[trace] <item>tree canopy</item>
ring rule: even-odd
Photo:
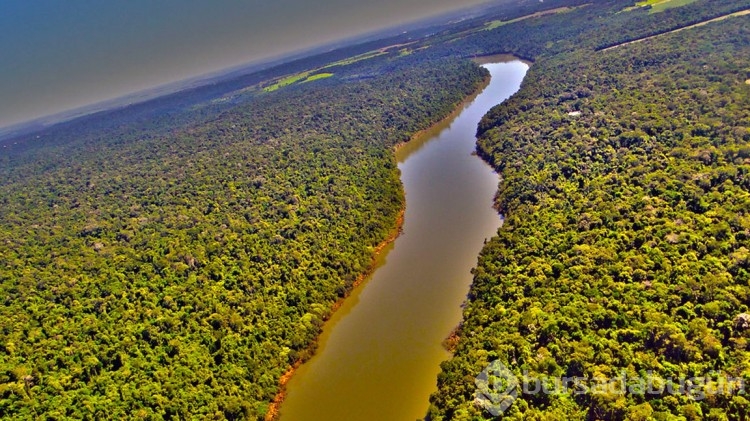
[[[750,32],[747,18],[743,16],[601,52],[586,48],[550,56],[535,62],[518,94],[488,113],[479,126],[478,152],[503,175],[496,203],[506,217],[504,225],[480,254],[453,359],[443,364],[430,412],[430,420],[493,419],[475,404],[475,377],[492,361],[499,360],[521,379],[525,375],[535,379],[646,379],[657,385],[671,379],[703,378],[709,385],[725,377],[750,381],[748,329],[750,210],[750,86],[744,83],[749,74]],[[502,419],[743,420],[750,414],[749,402],[739,393],[718,393],[695,399],[687,393],[578,393],[571,387],[560,393],[521,393]]]

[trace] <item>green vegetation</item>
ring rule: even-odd
[[[487,23],[485,28],[483,29],[486,30],[493,30],[500,27],[510,23],[513,23],[522,19],[523,18],[518,18],[518,19],[510,21],[494,20],[490,22]]]
[[[303,82],[304,83],[329,78],[335,75],[332,73],[318,73],[307,77]]]
[[[469,57],[509,53],[533,61],[581,50],[599,50],[626,42],[664,33],[750,8],[750,0],[728,0],[711,3],[709,8],[704,0],[666,11],[657,15],[651,15],[644,8],[628,13],[621,13],[623,6],[632,3],[627,1],[608,1],[592,3],[585,7],[579,7],[567,13],[551,14],[533,19],[527,19],[488,31],[469,29],[475,26],[484,27],[487,18],[465,24],[470,28],[462,27],[456,29],[465,35],[457,37],[454,32],[439,35],[425,42],[433,47],[433,55],[440,55]]]
[[[302,84],[262,95],[210,119],[159,135],[118,135],[95,140],[85,138],[3,157],[5,176],[0,187],[0,301],[0,417],[12,419],[113,419],[262,418],[279,388],[279,379],[290,366],[306,356],[333,304],[347,293],[355,279],[369,268],[373,249],[391,234],[404,201],[392,147],[445,116],[481,83],[486,73],[472,63],[416,58],[410,63],[379,63],[389,69],[380,76],[329,84]]]
[[[649,13],[658,13],[668,9],[683,6],[694,2],[697,0],[647,0],[636,3],[636,7],[643,7],[650,6]]]
[[[508,24],[519,22],[527,19],[544,16],[551,14],[564,13],[571,11],[573,9],[566,7],[561,8],[543,11],[509,20],[494,20],[486,23],[484,30],[492,30]],[[670,1],[672,0],[665,0]]]
[[[339,66],[345,66],[353,64],[362,61],[367,60],[387,54],[389,53],[380,49],[376,51],[372,51],[365,53],[349,58],[337,61],[329,64],[325,66],[321,67],[321,70]]]
[[[264,92],[272,92],[284,87],[288,86],[305,79],[310,75],[310,72],[301,72],[281,79],[273,84],[264,88]]]
[[[508,53],[536,60],[519,94],[487,115],[479,126],[479,152],[504,175],[497,201],[507,223],[482,251],[452,359],[443,364],[429,414],[434,421],[490,418],[473,405],[474,379],[489,362],[498,359],[519,375],[604,377],[617,375],[692,376],[715,370],[750,381],[750,245],[750,67],[750,34],[747,16],[671,34],[667,32],[750,7],[750,0],[699,1],[651,15],[643,8],[620,14],[632,1],[608,0],[563,13],[516,20],[552,8],[581,6],[586,0],[526,2],[512,11],[457,23],[422,41],[406,37],[343,49],[40,132],[2,151],[0,168],[0,417],[11,419],[184,418],[261,419],[279,389],[278,380],[293,363],[306,358],[332,306],[369,267],[373,248],[390,235],[404,200],[391,147],[448,114],[487,74],[461,57]],[[749,400],[733,395],[695,402],[684,395],[568,395],[521,395],[506,415],[516,419],[745,419],[750,412]],[[665,36],[605,51],[607,47],[660,34]],[[387,49],[408,44],[407,54],[390,55]],[[506,23],[485,30],[487,20]]]
[[[388,54],[386,51],[379,50],[368,52],[334,62],[313,70],[304,71],[284,77],[272,84],[263,88],[264,92],[273,92],[277,90],[294,84],[299,82],[303,83],[328,78],[335,75],[332,73],[315,73],[321,70],[329,69],[333,67],[348,66],[366,60]]]
[[[480,124],[478,150],[503,176],[496,203],[506,216],[505,224],[481,253],[452,359],[443,364],[430,412],[431,421],[493,419],[474,404],[475,378],[491,361],[499,360],[520,378],[559,379],[564,377],[650,379],[705,377],[714,382],[722,375],[750,381],[750,314],[750,253],[750,87],[743,82],[749,77],[750,37],[748,17],[734,18],[596,54],[587,48],[551,55],[536,61],[517,96],[490,111]],[[698,401],[683,393],[576,393],[572,390],[560,394],[521,393],[502,419],[641,420],[745,420],[750,414],[749,401],[737,394],[715,394]],[[583,32],[593,47],[607,36]],[[658,30],[656,21],[646,21],[643,31]],[[667,20],[676,18],[678,8],[662,13]],[[708,9],[707,2],[698,2],[692,10]]]

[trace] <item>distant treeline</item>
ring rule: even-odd
[[[437,47],[431,52],[451,56],[469,57],[502,53],[511,53],[530,60],[535,60],[577,50],[594,50],[661,33],[741,10],[750,9],[750,0],[703,0],[656,14],[649,14],[649,8],[639,8],[626,12],[622,11],[635,2],[626,0],[603,0],[580,3],[576,1],[558,2],[557,6],[569,5],[576,10],[524,20],[499,27],[493,30],[481,30],[460,34],[450,31],[438,35],[446,42],[440,43],[436,38],[430,41]],[[474,24],[493,19],[508,20],[503,14],[482,19]]]
[[[746,378],[748,315],[748,162],[750,150],[748,18],[740,18],[608,51],[598,49],[749,7],[750,0],[701,1],[650,16],[647,9],[622,12],[633,1],[515,1],[513,9],[495,9],[486,17],[335,51],[142,104],[81,119],[13,141],[0,155],[0,415],[9,419],[188,418],[261,419],[279,389],[279,378],[293,363],[306,358],[332,306],[369,267],[374,248],[392,233],[404,199],[392,147],[445,116],[486,78],[487,72],[462,58],[508,52],[537,61],[518,94],[488,114],[480,125],[479,153],[504,175],[497,202],[507,222],[481,254],[454,357],[443,365],[429,415],[434,419],[491,419],[474,404],[474,379],[490,361],[500,360],[516,374],[526,370],[538,376],[610,376],[624,370],[630,375],[695,376],[714,369]],[[540,419],[744,419],[749,402],[739,395],[694,401],[683,395],[628,396],[522,395],[507,412],[510,417]],[[325,69],[334,76],[267,92],[256,88],[283,76],[306,72],[404,41],[386,54]],[[514,22],[486,31],[486,24],[561,6],[581,6],[572,11]]]
[[[63,126],[58,144],[53,129],[44,144],[6,155],[0,193],[0,391],[0,419],[187,419],[192,417],[218,419],[261,419],[279,389],[279,379],[292,364],[306,357],[334,303],[347,294],[356,278],[369,268],[375,247],[393,233],[404,200],[392,147],[446,116],[488,76],[484,68],[459,60],[430,60],[416,54],[400,57],[394,55],[336,69],[336,77],[253,96],[228,110],[169,128],[166,120],[156,120],[157,128],[119,121],[120,126],[93,133],[87,122]]]

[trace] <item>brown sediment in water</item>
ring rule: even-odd
[[[392,233],[374,249],[370,266],[365,272],[358,276],[345,296],[334,303],[325,321],[326,321],[343,305],[345,300],[351,295],[353,291],[372,275],[377,266],[377,261],[384,248],[395,241],[401,233],[404,220],[405,208],[403,206],[397,217],[396,225]],[[433,131],[437,129],[442,130],[445,123],[453,120],[464,110],[465,106],[475,100],[478,95],[489,85],[491,78],[489,74],[477,87],[475,92],[460,102],[450,114],[427,128],[414,133],[408,141],[398,143],[393,148],[394,153],[424,137],[434,135]],[[280,416],[280,408],[286,396],[286,386],[300,366],[314,356],[318,343],[318,337],[306,350],[302,357],[289,368],[279,380],[280,389],[271,403],[264,419],[266,421],[277,421]]]
[[[474,101],[479,94],[489,85],[491,77],[488,75],[477,87],[475,92],[467,97],[455,106],[453,111],[447,116],[428,127],[413,134],[408,141],[400,142],[394,146],[394,151],[397,153],[410,144],[416,144],[415,140],[417,140],[429,135],[432,135],[435,130],[442,130],[447,122],[451,121],[457,117],[464,109],[464,107]]]
[[[461,308],[471,283],[471,270],[476,264],[482,241],[496,233],[501,221],[491,205],[499,177],[491,168],[471,154],[476,149],[475,138],[477,123],[490,108],[516,92],[528,67],[521,62],[485,66],[492,76],[492,81],[472,103],[465,106],[454,121],[445,121],[399,150],[396,155],[407,206],[403,226],[404,234],[381,252],[376,270],[344,303],[323,326],[314,355],[296,371],[287,385],[287,395],[280,409],[280,420],[318,419],[372,421],[387,419],[420,419],[427,412],[429,396],[434,391],[440,365],[450,354],[441,346],[447,336],[461,321]]]
[[[396,225],[391,234],[374,249],[372,256],[370,265],[367,270],[358,276],[345,296],[336,301],[332,306],[327,316],[324,321],[328,321],[333,314],[342,306],[344,302],[356,288],[360,286],[374,271],[377,267],[377,260],[384,248],[395,241],[401,233],[404,220],[405,207],[402,207],[396,219]],[[268,410],[264,418],[265,421],[274,421],[278,419],[280,415],[280,407],[286,396],[286,386],[298,368],[314,355],[314,351],[318,346],[317,338],[308,347],[302,357],[293,364],[282,376],[279,380],[280,389],[269,406]]]

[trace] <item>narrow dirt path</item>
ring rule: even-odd
[[[644,41],[669,34],[674,33],[688,29],[705,25],[711,23],[727,19],[727,18],[748,15],[750,14],[750,8],[742,11],[736,12],[701,22],[687,26],[683,27],[659,34],[637,39],[612,46],[599,50],[600,51],[605,51],[609,50],[626,45]]]

